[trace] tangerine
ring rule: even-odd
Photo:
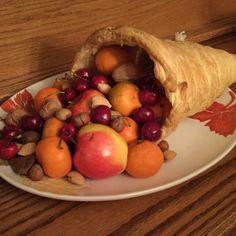
[[[127,51],[123,48],[119,46],[113,46],[115,45],[111,46],[108,46],[103,48],[99,51],[97,53],[95,57],[95,64],[97,68],[101,73],[105,74],[109,74],[113,72],[117,67],[130,61],[130,57]]]
[[[65,124],[66,123],[60,120],[55,117],[50,117],[52,118],[47,119],[44,124],[42,135],[42,139],[54,136],[58,136],[60,130]]]
[[[118,83],[112,87],[109,93],[109,100],[112,105],[113,109],[119,112],[124,116],[129,116],[133,111],[142,106],[139,99],[139,90],[137,86],[132,83],[128,82],[121,82],[119,83]]]
[[[138,139],[139,133],[139,127],[138,125],[132,118],[128,117],[124,117],[124,128],[119,133],[125,140],[128,144]]]
[[[53,136],[55,137],[49,137],[45,139],[41,139],[38,143],[36,147],[36,157],[38,161],[41,165],[46,175],[53,178],[59,178],[63,177],[69,173],[71,171],[72,167],[72,158],[68,146],[65,141],[64,142],[61,138]]]
[[[38,92],[34,98],[35,111],[36,110],[38,112],[46,101],[53,99],[58,99],[58,95],[60,92],[61,91],[57,88],[51,87],[46,87],[48,88],[44,88],[38,91]]]
[[[126,172],[130,175],[134,177],[141,178],[153,176],[160,169],[162,165],[164,160],[163,153],[159,147],[159,146],[152,142],[145,140],[140,141],[142,142],[133,142],[129,144],[128,151],[128,160],[126,168]]]

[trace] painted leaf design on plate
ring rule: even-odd
[[[236,98],[236,95],[231,91],[229,91],[230,98],[231,98],[229,102],[225,105],[217,102],[215,102],[208,108],[204,111],[194,114],[191,118],[199,120],[201,122],[208,122],[204,125],[209,127],[211,131],[213,131],[217,133],[226,137],[231,134],[233,134],[236,128],[236,104],[233,104]]]
[[[32,113],[34,110],[34,105],[33,98],[30,92],[26,89],[23,90],[23,91],[16,94],[14,98],[9,99],[2,104],[1,107],[4,111],[9,113],[15,110],[15,109],[19,109],[19,108],[23,109],[27,112]]]

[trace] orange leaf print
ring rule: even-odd
[[[232,91],[228,91],[231,98],[227,105],[222,104],[217,102],[215,102],[208,108],[205,111],[194,114],[191,118],[199,120],[200,122],[204,122],[206,121],[208,122],[204,125],[209,127],[211,131],[213,131],[218,134],[226,137],[229,135],[233,134],[236,129],[236,104],[233,104],[236,98],[236,96]]]
[[[29,91],[25,89],[21,92],[17,93],[14,97],[15,98],[9,99],[2,104],[1,107],[4,111],[9,113],[15,110],[15,109],[19,109],[19,108],[24,110],[29,113],[33,113],[34,109],[33,97]]]

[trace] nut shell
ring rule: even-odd
[[[42,167],[38,164],[36,164],[32,166],[28,172],[28,176],[31,180],[36,181],[38,181],[42,179],[44,175],[44,173]]]
[[[13,158],[8,161],[10,165],[14,172],[20,175],[27,175],[27,174],[31,167],[35,164],[36,160],[36,157],[33,155],[32,155],[25,157],[17,156]]]
[[[85,183],[85,179],[79,172],[75,171],[70,171],[72,172],[68,173],[67,178],[68,181],[73,184],[78,185],[84,185]]]

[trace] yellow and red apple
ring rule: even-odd
[[[76,139],[77,143],[76,150],[73,159],[74,165],[77,171],[83,175],[90,178],[95,179],[99,179],[113,176],[117,175],[121,173],[125,170],[127,163],[128,148],[127,144],[123,138],[115,131],[111,128],[107,126],[99,124],[90,124],[81,128],[77,135]]]

